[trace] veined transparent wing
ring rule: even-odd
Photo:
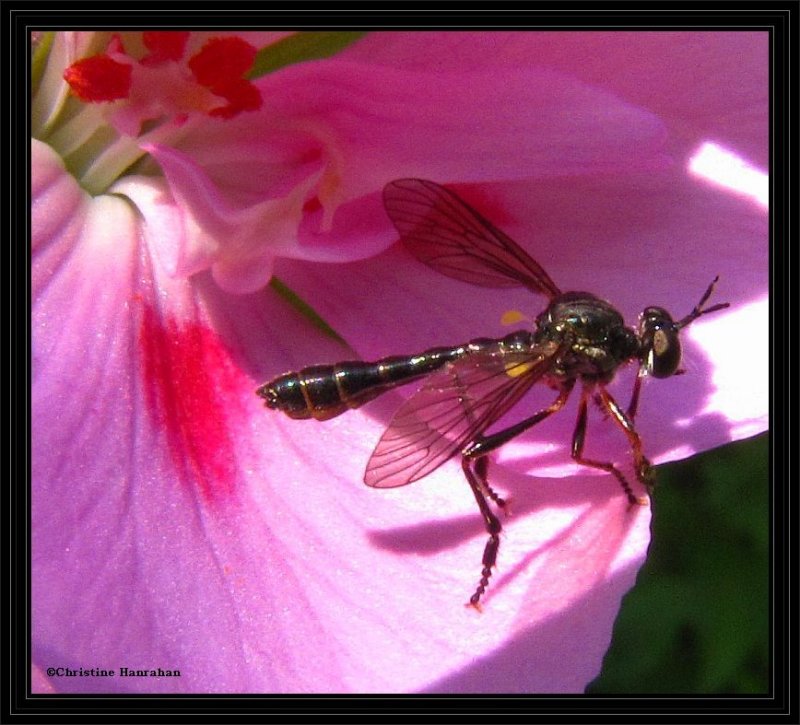
[[[426,476],[455,455],[506,413],[550,368],[553,357],[559,348],[554,342],[526,352],[508,352],[499,348],[473,353],[448,364],[428,378],[423,387],[402,405],[379,441],[368,463],[364,479],[367,485],[379,488],[389,488],[405,485]]]
[[[522,286],[551,299],[561,292],[541,266],[521,247],[451,191],[435,183],[419,179],[400,179],[387,184],[383,192],[384,207],[401,236],[404,245],[420,261],[442,274],[480,286],[495,287]]]

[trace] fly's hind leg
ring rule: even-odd
[[[477,477],[484,492],[504,514],[509,515],[509,500],[498,495],[493,489],[488,481],[488,469],[490,460],[488,456],[484,456],[479,458],[475,461],[474,472]]]
[[[483,492],[506,514],[508,513],[507,507],[508,503],[505,499],[498,495],[491,486],[488,481],[488,474],[489,460],[488,456],[481,456],[475,460],[474,468],[472,472],[477,479],[479,485]],[[460,392],[460,398],[465,414],[471,425],[475,423],[474,412],[468,403],[470,399],[467,390],[456,372],[455,379]]]
[[[573,387],[573,382],[569,381],[561,390],[558,397],[551,405],[532,416],[508,428],[485,437],[479,436],[462,450],[462,468],[480,509],[489,537],[484,549],[481,575],[478,586],[469,601],[469,605],[480,610],[479,602],[487,587],[496,561],[500,543],[500,534],[502,526],[486,500],[487,495],[502,508],[506,504],[491,489],[485,479],[488,466],[487,454],[499,447],[508,441],[562,408],[566,402]]]
[[[484,521],[489,537],[483,553],[481,578],[475,592],[469,600],[468,605],[480,610],[479,600],[488,585],[492,567],[496,560],[502,526],[486,500],[487,495],[501,510],[506,511],[506,501],[495,492],[488,482],[488,474],[489,458],[485,455],[475,458],[471,457],[465,453],[462,457],[462,468],[475,498]],[[456,374],[456,380],[461,391],[461,401],[470,424],[474,424],[474,412],[467,402],[469,398],[466,389]]]
[[[489,538],[484,549],[481,576],[478,586],[469,601],[469,605],[480,610],[479,601],[486,589],[491,575],[491,568],[495,565],[500,542],[501,523],[491,509],[485,497],[485,484],[480,480],[473,467],[477,468],[479,463],[488,459],[482,458],[474,461],[465,454],[462,458],[462,468],[473,493],[484,521]]]

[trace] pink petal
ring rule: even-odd
[[[572,173],[653,163],[664,134],[658,118],[621,102],[615,97],[563,75],[533,66],[466,73],[411,73],[383,67],[330,61],[295,65],[262,80],[263,90],[276,114],[303,124],[322,123],[331,135],[332,148],[327,149],[345,199],[360,196],[400,171],[427,178],[456,178],[479,181]]]
[[[268,199],[249,207],[235,206],[221,194],[219,189],[189,157],[169,147],[146,145],[147,150],[159,161],[170,185],[168,189],[149,180],[125,178],[113,187],[115,192],[128,195],[137,205],[145,220],[145,226],[157,255],[172,275],[187,275],[211,267],[217,281],[223,288],[242,293],[259,289],[267,283],[272,273],[272,258],[268,245],[264,243],[265,235],[276,249],[291,245],[301,216],[305,196],[314,181],[313,177],[296,187],[287,196],[273,200]],[[162,228],[168,216],[174,216],[176,223],[171,226],[178,234],[163,235]]]
[[[280,574],[281,560],[264,560],[275,547],[264,547],[265,520],[244,484],[231,424],[245,403],[255,410],[254,381],[232,366],[235,355],[200,318],[192,288],[185,283],[170,285],[140,253],[135,216],[125,202],[106,196],[80,206],[69,229],[82,225],[84,233],[67,244],[59,233],[42,240],[34,264],[39,282],[34,289],[34,521],[33,544],[34,641],[37,659],[44,666],[160,667],[181,669],[180,680],[61,678],[51,681],[60,691],[240,691],[312,687],[298,678],[281,683],[271,652],[258,650],[258,642],[279,640],[288,602],[298,602],[298,593],[281,594],[292,578]],[[324,649],[323,635],[314,620],[291,622],[291,629]],[[51,156],[45,147],[35,143],[34,171]],[[44,230],[48,208],[37,204],[33,226]],[[170,303],[161,310],[153,291],[157,285]],[[257,598],[253,585],[263,594],[266,586],[276,598]],[[236,613],[246,606],[247,623]],[[263,330],[262,320],[247,322]]]
[[[179,150],[157,145],[145,145],[162,167],[175,199],[191,211],[206,234],[213,236],[217,262],[232,270],[263,270],[238,287],[232,274],[224,275],[227,288],[250,292],[276,255],[334,262],[362,258],[387,248],[393,237],[376,229],[377,193],[387,180],[404,174],[476,181],[521,178],[659,166],[664,162],[658,150],[664,133],[659,119],[574,79],[534,67],[467,73],[408,73],[370,65],[327,61],[293,65],[258,81],[267,103],[261,114],[220,124],[197,124],[182,136]]]
[[[524,32],[446,32],[434,33],[394,32],[371,34],[344,51],[340,57],[362,62],[385,63],[395,68],[426,69],[433,64],[442,71],[513,67],[531,62],[567,74],[593,86],[607,90],[627,102],[656,113],[663,120],[681,131],[673,143],[699,132],[737,150],[762,168],[767,166],[768,38],[767,31],[741,32],[701,31],[653,32]]]

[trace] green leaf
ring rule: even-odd
[[[301,31],[263,48],[258,53],[248,78],[252,80],[294,63],[325,58],[332,56],[363,37],[366,32],[354,31],[345,31],[305,32]]]
[[[765,434],[714,450],[688,460],[659,467],[658,484],[651,499],[653,509],[652,538],[647,562],[639,573],[636,585],[624,598],[600,677],[587,687],[589,694],[633,693],[762,694],[768,691],[769,595],[769,434]]]

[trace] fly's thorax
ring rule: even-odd
[[[559,355],[553,366],[552,375],[562,379],[580,378],[587,381],[610,382],[619,366],[639,355],[639,341],[633,329],[625,326],[622,316],[611,304],[588,292],[567,292],[555,297],[550,304],[537,318],[536,343],[541,344],[552,342],[565,347],[565,351]]]

